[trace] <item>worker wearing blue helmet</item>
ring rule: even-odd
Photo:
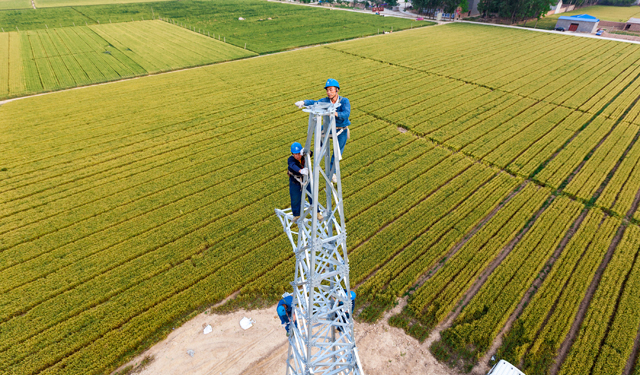
[[[338,142],[340,150],[340,155],[342,155],[347,141],[350,137],[350,134],[348,126],[351,124],[349,118],[351,110],[350,103],[348,99],[339,95],[340,86],[337,80],[331,78],[326,81],[325,88],[328,97],[317,100],[305,100],[296,102],[295,105],[301,108],[312,105],[318,102],[331,103],[340,103],[340,106],[335,114],[336,118],[336,127]],[[336,183],[337,179],[334,171],[332,178],[333,182]],[[334,162],[333,156],[331,163],[333,169]]]
[[[292,319],[292,310],[293,297],[287,293],[284,298],[280,300],[277,306],[277,313],[281,321],[281,324],[284,325],[288,336],[289,335],[290,323]]]
[[[301,207],[303,195],[303,177],[309,175],[309,171],[305,165],[304,150],[302,146],[299,142],[294,142],[291,146],[291,157],[290,155],[287,162],[288,164],[287,173],[289,177],[289,189],[293,219],[295,221],[301,216]],[[319,211],[316,218],[320,221],[324,218]],[[310,204],[314,204],[310,196],[307,196]],[[307,190],[311,194],[310,185],[307,185]]]

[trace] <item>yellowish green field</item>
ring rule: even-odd
[[[0,0],[0,10],[11,9],[21,9],[32,8],[32,6],[30,0]]]
[[[351,133],[341,166],[347,225],[351,283],[358,291],[357,319],[375,321],[407,295],[407,306],[389,322],[421,340],[443,323],[442,339],[430,348],[439,359],[463,358],[462,367],[469,369],[483,356],[503,358],[520,365],[527,374],[544,373],[558,360],[561,375],[618,375],[631,362],[640,325],[638,289],[640,285],[640,64],[640,50],[633,44],[460,23],[344,42],[8,102],[0,107],[0,372],[11,374],[106,374],[165,335],[187,318],[239,291],[230,307],[277,301],[292,280],[294,256],[273,209],[290,205],[284,164],[291,143],[304,138],[308,116],[293,105],[296,100],[322,97],[326,77],[337,78],[352,104]],[[116,44],[115,30],[102,30]],[[501,334],[504,339],[495,351],[491,346]]]
[[[187,30],[162,21],[142,21],[124,23],[47,29],[19,32],[0,33],[0,83],[0,98],[11,97],[96,83],[187,67],[207,64],[256,55],[254,53]]]
[[[176,1],[174,0],[35,0],[36,6],[37,8],[56,7],[80,6],[97,5],[110,5],[132,3],[144,3],[148,2],[171,1]]]

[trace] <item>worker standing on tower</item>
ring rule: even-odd
[[[350,134],[348,126],[351,124],[349,119],[351,108],[350,103],[348,99],[339,95],[340,86],[337,80],[331,78],[326,81],[325,88],[328,97],[317,100],[305,100],[296,102],[295,105],[301,108],[312,105],[319,102],[336,104],[340,102],[340,106],[335,113],[336,121],[336,127],[337,137],[341,155],[343,154],[344,148],[347,141],[350,137]],[[332,181],[337,184],[337,178],[335,174],[334,159],[332,155],[331,163],[333,174]]]
[[[296,221],[300,216],[301,203],[303,196],[303,176],[308,176],[309,172],[308,168],[305,167],[304,150],[302,146],[299,142],[294,142],[291,146],[291,155],[288,159],[288,167],[287,171],[289,178],[289,188],[293,220]],[[324,218],[319,211],[316,218],[320,221]],[[309,203],[313,205],[312,197],[308,197]],[[309,183],[307,186],[307,191],[311,192]]]

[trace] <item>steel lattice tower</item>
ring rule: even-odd
[[[275,210],[292,245],[296,257],[295,278],[291,284],[293,288],[292,311],[296,322],[291,324],[287,365],[287,375],[302,375],[319,374],[364,375],[355,343],[349,280],[349,265],[347,256],[345,222],[339,161],[341,157],[336,133],[335,112],[340,104],[318,103],[303,110],[309,113],[307,138],[304,150],[305,165],[310,172],[303,180],[303,193],[301,201],[300,218],[294,222],[291,209]],[[335,187],[331,180],[334,171],[337,178]],[[324,217],[322,221],[318,220],[316,212],[321,212]],[[331,159],[333,155],[335,168],[332,172]],[[312,204],[307,203],[307,196],[312,198]],[[311,156],[308,150],[313,150],[315,154]]]

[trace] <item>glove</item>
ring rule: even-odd
[[[300,169],[299,173],[302,175],[306,175],[304,176],[308,175],[308,169],[306,168],[302,168],[303,169]]]
[[[298,101],[294,104],[299,108],[302,109],[304,106],[304,101]]]

